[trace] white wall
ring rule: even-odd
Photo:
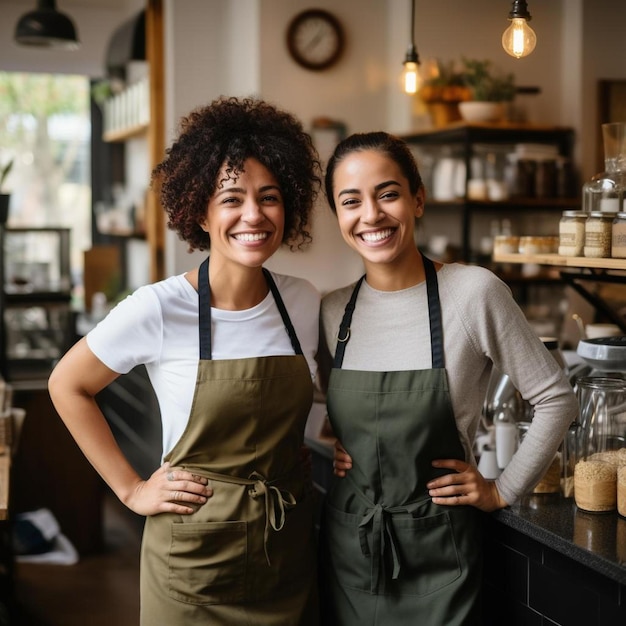
[[[378,101],[369,102],[369,106],[359,106],[363,98],[356,83],[364,73],[360,50],[349,45],[345,61],[339,68],[320,73],[304,71],[287,57],[284,34],[291,18],[300,10],[309,6],[306,0],[230,0],[185,0],[184,4],[175,0],[166,0],[166,81],[168,138],[173,138],[179,118],[193,108],[221,95],[258,95],[298,115],[308,129],[313,118],[322,115],[344,120],[360,109],[362,128],[384,124],[384,90],[379,90]],[[323,292],[348,282],[363,271],[360,259],[344,245],[334,220],[321,195],[312,220],[313,244],[305,251],[291,252],[284,247],[267,264],[272,270],[306,277]],[[190,253],[174,233],[168,231],[166,250],[167,274],[180,273],[198,264],[205,253]],[[369,30],[385,16],[380,10],[376,18],[368,12],[363,13],[370,22],[362,28]],[[386,51],[384,37],[377,48],[381,55]],[[350,21],[350,14],[340,15],[345,24]],[[337,84],[344,85],[338,94],[334,88]],[[333,10],[333,2],[326,2],[327,9]],[[369,0],[364,4],[385,6]],[[371,119],[372,114],[378,117],[374,123]]]
[[[165,44],[166,144],[170,143],[175,136],[180,118],[196,107],[205,104],[222,95],[242,96],[259,94],[260,57],[259,52],[259,0],[164,0]],[[188,253],[186,244],[180,241],[175,233],[169,230],[166,234],[166,275],[175,274],[183,272],[198,264],[204,257],[205,253]]]

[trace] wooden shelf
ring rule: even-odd
[[[522,264],[527,263],[575,268],[607,269],[622,270],[626,270],[626,259],[602,258],[595,258],[564,256],[556,254],[540,254],[534,255],[512,254],[502,254],[494,253],[493,257],[493,261],[499,263],[513,263]]]
[[[108,142],[122,142],[134,137],[138,137],[147,134],[149,126],[148,124],[141,124],[113,131],[108,131],[103,134],[103,141]]]

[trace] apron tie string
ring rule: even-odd
[[[364,556],[371,557],[371,579],[370,588],[372,593],[377,593],[381,570],[381,558],[384,562],[385,549],[389,548],[392,564],[392,579],[398,579],[401,572],[401,559],[396,538],[393,531],[392,521],[394,514],[413,514],[429,499],[423,499],[400,506],[386,507],[382,504],[373,502],[359,487],[351,475],[347,474],[345,479],[352,483],[355,495],[364,503],[366,509],[358,528],[361,550]],[[372,551],[369,547],[368,534],[372,539]]]
[[[371,577],[370,590],[374,595],[378,591],[381,569],[381,563],[388,544],[391,554],[393,567],[392,572],[392,579],[396,579],[400,576],[401,565],[397,546],[391,526],[391,513],[380,504],[376,504],[373,508],[366,511],[358,527],[361,549],[364,556],[371,557]],[[372,539],[372,547],[371,552],[368,543],[368,534]]]
[[[249,477],[249,480],[253,480],[254,484],[252,488],[248,490],[249,495],[253,498],[263,495],[265,500],[265,516],[264,549],[267,562],[270,567],[271,563],[268,551],[268,544],[270,527],[275,531],[280,531],[284,526],[286,516],[285,511],[296,506],[296,499],[289,491],[280,489],[269,482],[261,475],[254,471]]]

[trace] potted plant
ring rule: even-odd
[[[421,100],[425,103],[435,127],[442,127],[451,122],[461,119],[458,104],[470,98],[471,94],[464,82],[462,73],[456,68],[453,62],[444,62],[436,60],[422,70],[427,75],[418,93]]]
[[[4,224],[7,222],[9,210],[10,194],[3,192],[4,185],[13,165],[13,159],[10,159],[0,170],[0,224]]]
[[[516,92],[514,74],[505,74],[497,71],[493,66],[490,60],[479,60],[463,58],[463,83],[469,89],[471,96],[469,100],[459,105],[460,114],[466,121],[475,122],[488,122],[503,121],[506,117],[505,103],[512,101]]]

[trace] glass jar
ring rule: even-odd
[[[614,214],[605,213],[600,211],[592,211],[588,216],[585,225],[585,240],[583,252],[585,257],[596,258],[607,258],[611,256],[612,229]]]
[[[626,212],[618,212],[615,216],[612,227],[612,239],[611,256],[615,258],[626,258]]]
[[[585,223],[588,215],[582,211],[566,210],[563,213],[559,223],[559,241],[558,254],[562,256],[582,256],[585,243]]]
[[[615,213],[625,210],[623,205],[626,186],[626,123],[622,122],[605,123],[601,126],[604,150],[605,171],[597,174],[583,185],[583,209],[587,211],[599,211]]]
[[[578,508],[590,512],[607,512],[616,510],[617,500],[617,468],[606,462],[598,461],[581,461],[576,464],[574,474],[574,498]]]
[[[617,506],[618,512],[621,516],[626,517],[626,464],[624,465],[618,466],[617,475]]]
[[[519,237],[511,235],[496,235],[494,238],[494,253],[499,254],[514,254],[518,253],[519,247]]]
[[[576,421],[571,424],[566,433],[561,446],[562,452],[561,462],[562,460],[561,491],[564,497],[571,498],[574,496],[574,471],[577,459],[579,458],[578,446],[580,441],[580,423]]]
[[[606,375],[608,376],[597,376],[579,377],[576,381],[576,392],[580,409],[578,437],[576,455],[578,460],[589,460],[604,461],[613,464],[617,464],[624,460],[624,454],[622,450],[626,445],[626,440],[623,430],[623,424],[626,419],[626,380],[622,377]]]
[[[519,239],[519,253],[525,255],[536,255],[541,253],[542,242],[540,236],[521,236]]]

